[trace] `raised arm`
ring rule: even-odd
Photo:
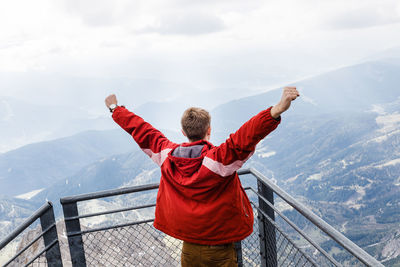
[[[285,87],[283,91],[281,100],[278,104],[263,111],[253,117],[245,123],[222,144],[216,149],[212,159],[210,158],[206,159],[206,166],[210,166],[212,170],[217,172],[223,176],[229,176],[239,169],[244,163],[254,152],[257,144],[278,126],[280,122],[280,115],[290,107],[291,102],[297,98],[299,94],[295,87]]]
[[[105,101],[106,105],[110,110],[113,113],[112,116],[115,122],[122,128],[131,135],[136,142],[143,151],[156,163],[161,166],[168,154],[171,149],[175,144],[167,139],[160,131],[156,129],[150,124],[145,121],[139,116],[122,106],[118,106],[117,100],[115,95],[109,95]]]

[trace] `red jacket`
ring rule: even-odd
[[[280,121],[271,117],[270,108],[259,113],[244,124],[223,143],[219,146],[214,146],[205,140],[189,143],[177,144],[170,141],[159,131],[141,118],[123,107],[117,107],[113,113],[113,119],[133,137],[143,151],[156,163],[161,167],[161,179],[157,197],[154,226],[161,231],[176,238],[193,243],[211,245],[230,243],[242,240],[253,232],[253,214],[251,205],[236,172],[255,151],[256,144],[277,127]]]

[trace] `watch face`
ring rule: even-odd
[[[111,104],[110,107],[110,109],[115,109],[116,108],[116,104]]]

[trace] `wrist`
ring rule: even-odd
[[[117,107],[118,107],[117,104],[114,103],[110,105],[109,108],[109,109],[112,114]]]
[[[278,104],[272,107],[270,113],[271,113],[271,117],[275,118],[273,119],[278,119],[283,112],[284,112],[280,105],[280,103],[278,103]]]

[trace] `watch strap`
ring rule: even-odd
[[[117,106],[116,104],[111,104],[109,107],[110,112],[112,113]]]

